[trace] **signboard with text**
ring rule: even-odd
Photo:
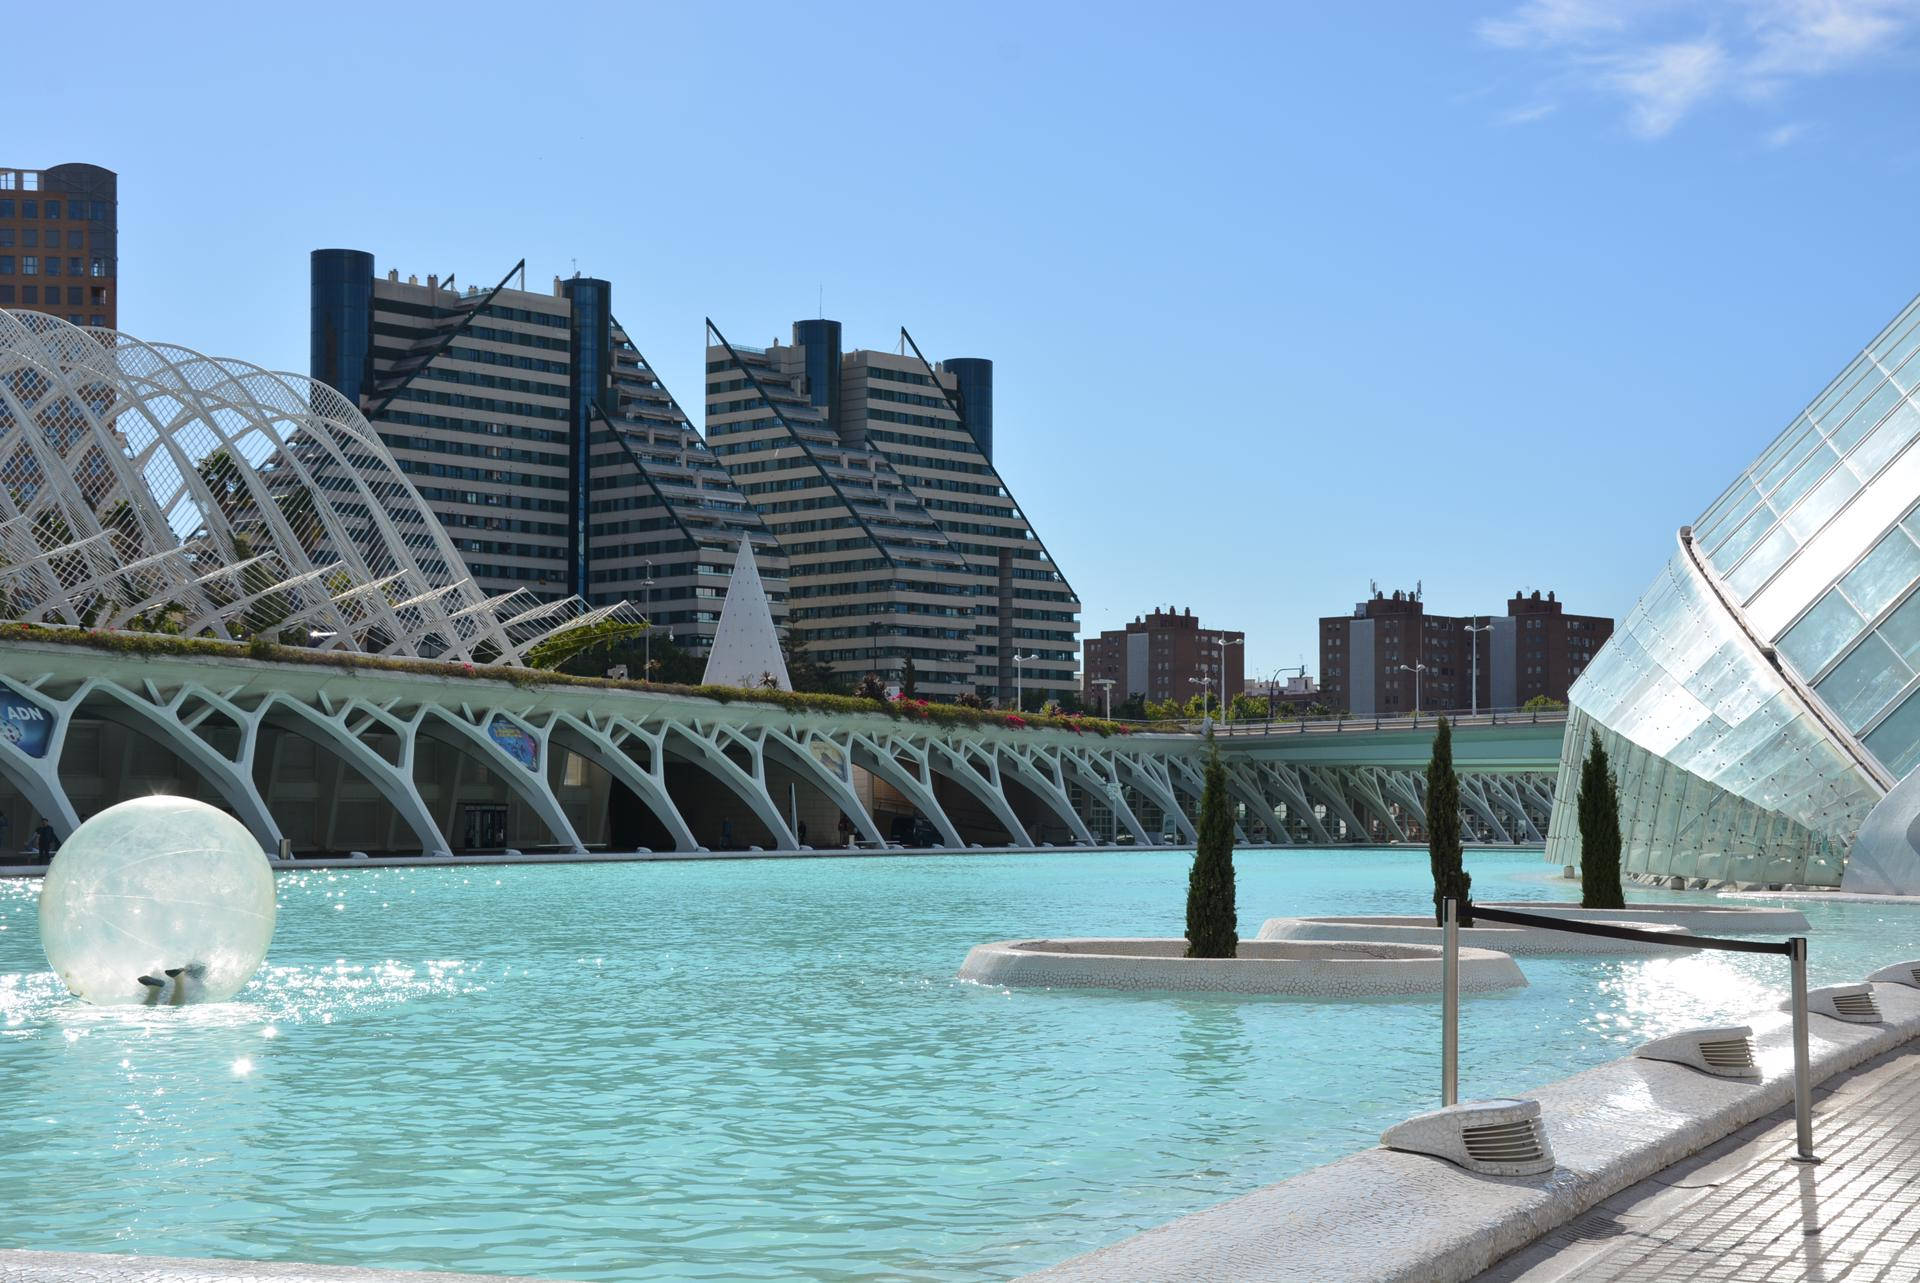
[[[537,773],[539,769],[539,745],[537,740],[521,726],[501,714],[496,714],[488,724],[487,733],[494,743],[528,770]]]
[[[28,756],[40,759],[46,755],[58,716],[10,688],[0,687],[0,738]]]

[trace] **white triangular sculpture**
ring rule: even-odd
[[[780,690],[792,690],[778,639],[769,602],[757,570],[749,539],[743,535],[702,681],[706,684],[751,688],[762,687],[766,674],[772,674]]]

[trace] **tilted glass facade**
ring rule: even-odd
[[[1920,448],[1920,300],[1915,300],[1802,412],[1683,535],[1679,551],[1574,689],[1548,858],[1577,864],[1577,767],[1592,730],[1608,743],[1621,784],[1627,869],[1738,881],[1842,885],[1846,854],[1873,804],[1920,762]]]

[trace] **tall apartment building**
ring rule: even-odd
[[[795,322],[791,342],[760,349],[733,344],[708,322],[706,441],[789,554],[792,633],[810,656],[849,676],[875,672],[898,680],[910,659],[920,692],[947,699],[970,691],[1009,705],[1021,689],[1031,699],[1074,689],[1080,603],[992,464],[992,363],[972,357],[929,363],[903,328],[900,353],[842,349],[840,323],[824,319]]]
[[[1202,628],[1189,607],[1183,612],[1170,607],[1139,616],[1119,630],[1108,630],[1086,639],[1082,693],[1088,709],[1105,709],[1106,689],[1098,683],[1112,680],[1112,698],[1115,704],[1136,696],[1160,703],[1172,699],[1184,702],[1206,688],[1218,702],[1224,689],[1228,698],[1244,690],[1244,632]]]
[[[1390,596],[1376,589],[1370,599],[1356,604],[1352,614],[1320,619],[1320,700],[1329,707],[1362,716],[1398,716],[1424,711],[1514,708],[1539,695],[1565,702],[1569,688],[1613,631],[1614,621],[1607,617],[1567,614],[1553,592],[1515,593],[1504,616],[1443,616],[1426,614],[1421,592],[1396,590]]]
[[[42,170],[0,168],[0,307],[46,312],[78,325],[117,328],[117,174],[90,164],[65,164]]]
[[[355,401],[447,528],[479,587],[492,596],[524,589],[545,602],[576,595],[597,606],[630,600],[678,644],[702,653],[712,640],[740,539],[750,538],[777,622],[785,615],[786,564],[779,546],[614,316],[611,283],[595,278],[556,279],[549,295],[524,289],[524,264],[492,287],[458,287],[452,279],[376,276],[373,257],[361,251],[329,249],[312,254],[311,373]]]

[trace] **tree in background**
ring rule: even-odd
[[[917,672],[912,658],[908,657],[905,661],[902,673],[901,686],[901,695],[908,700],[917,698]]]
[[[870,673],[861,678],[854,692],[857,697],[879,701],[886,699],[885,684],[877,674]]]
[[[782,635],[783,655],[792,689],[797,692],[837,694],[845,694],[848,690],[847,681],[827,664],[816,660],[810,655],[806,646],[795,641],[791,628]]]
[[[1235,722],[1246,721],[1264,721],[1268,720],[1270,710],[1267,698],[1242,693],[1234,696],[1230,705],[1230,720]]]
[[[1202,796],[1196,850],[1190,873],[1187,904],[1187,957],[1232,958],[1237,952],[1237,919],[1233,860],[1233,820],[1224,771],[1217,748],[1211,740]]]
[[[1460,923],[1470,926],[1471,918],[1468,902],[1471,878],[1464,868],[1461,835],[1459,782],[1453,765],[1450,722],[1443,716],[1439,720],[1427,769],[1426,811],[1431,871],[1434,883],[1434,900],[1437,923],[1444,923],[1444,901],[1449,898],[1460,901]]]
[[[1581,848],[1582,905],[1588,908],[1625,908],[1620,867],[1621,842],[1617,782],[1611,770],[1608,757],[1596,732],[1591,735],[1589,752],[1583,764],[1578,794],[1578,811]]]
[[[1566,703],[1543,694],[1530,697],[1521,707],[1522,711],[1564,711],[1567,707]]]

